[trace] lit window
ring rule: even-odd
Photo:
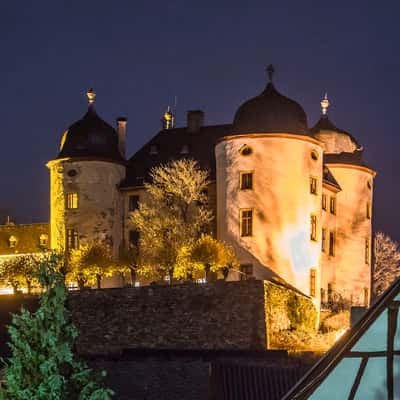
[[[67,229],[66,234],[67,232],[67,239],[66,246],[67,250],[76,249],[79,247],[79,241],[78,234],[77,230],[73,229]]]
[[[368,307],[369,303],[369,290],[366,286],[364,289],[364,306],[367,307]]]
[[[252,276],[253,274],[253,265],[251,264],[242,264],[244,265],[240,265],[240,272],[241,272],[240,276],[240,280],[245,280]]]
[[[366,264],[370,264],[370,242],[369,238],[366,238],[365,241],[365,262]]]
[[[316,241],[317,239],[317,216],[315,215],[311,215],[311,219],[310,234],[310,238],[312,241]]]
[[[317,178],[313,177],[310,177],[310,193],[316,195],[317,193]]]
[[[322,228],[321,243],[321,248],[322,252],[326,252],[327,231],[326,228]]]
[[[253,210],[251,209],[245,209],[240,211],[240,233],[242,237],[245,237],[252,236],[253,232]]]
[[[310,268],[310,296],[315,297],[316,295],[316,271],[313,267],[311,270]]]
[[[14,237],[13,235],[9,237],[9,247],[12,248],[16,247],[17,240],[15,236]]]
[[[135,211],[139,206],[139,196],[137,195],[132,195],[130,196],[129,197],[129,211]]]
[[[243,190],[252,190],[253,188],[253,173],[251,172],[245,172],[241,173],[240,174],[240,189]]]
[[[334,196],[330,197],[330,213],[334,215],[336,215],[336,197],[332,197]]]
[[[366,217],[367,219],[371,219],[371,206],[370,202],[367,202],[366,209]]]
[[[72,193],[67,193],[66,198],[66,208],[69,209],[77,209],[78,207],[78,193],[74,192]]]
[[[330,233],[329,231],[329,255],[331,256],[335,256],[335,250],[336,242],[335,233],[331,231]]]
[[[48,243],[48,235],[46,234],[41,234],[39,238],[39,242],[40,246],[46,247]]]
[[[322,208],[323,210],[327,210],[327,196],[326,194],[322,194]]]

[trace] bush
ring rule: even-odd
[[[274,333],[289,329],[294,330],[301,330],[307,332],[313,332],[316,330],[317,318],[318,318],[317,311],[311,299],[306,297],[295,291],[280,284],[269,281],[265,281],[265,293],[266,315],[269,336]]]

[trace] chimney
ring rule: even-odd
[[[187,116],[187,131],[191,133],[199,132],[201,127],[202,127],[204,120],[204,112],[200,110],[191,110],[193,111],[188,111]]]
[[[121,117],[117,119],[117,123],[118,143],[119,151],[121,155],[125,160],[126,156],[126,133],[127,119],[123,117]]]

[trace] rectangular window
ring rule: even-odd
[[[326,252],[327,233],[327,232],[326,228],[322,228],[321,243],[321,250],[322,252]]]
[[[240,275],[240,280],[245,280],[252,276],[253,274],[253,265],[251,264],[241,264],[240,267],[241,274]]]
[[[328,283],[327,292],[327,298],[328,302],[332,302],[333,300],[333,294],[334,290],[333,285],[332,283]]]
[[[365,262],[366,264],[370,264],[370,242],[369,238],[366,238],[365,241]]]
[[[313,177],[310,177],[310,193],[316,195],[317,195],[317,178]]]
[[[336,215],[336,197],[331,196],[330,199],[330,213],[334,215]]]
[[[240,173],[240,189],[243,190],[252,190],[253,188],[253,173],[251,172],[244,172]]]
[[[66,208],[69,209],[77,209],[78,207],[78,193],[74,192],[70,193],[67,193],[66,196]]]
[[[129,211],[135,211],[139,206],[139,196],[137,195],[130,195],[129,198]]]
[[[369,290],[366,286],[364,289],[364,306],[367,307],[368,307],[369,303]]]
[[[67,250],[76,249],[79,247],[79,241],[78,234],[77,230],[73,229],[67,229],[66,232],[67,236],[66,247]]]
[[[317,216],[315,215],[311,215],[311,221],[310,219],[311,224],[310,229],[310,238],[312,241],[316,241],[317,239]]]
[[[367,219],[371,219],[371,206],[370,202],[367,202],[366,207],[366,217]]]
[[[322,194],[322,209],[326,211],[327,209],[327,196],[326,194]]]
[[[311,270],[310,268],[310,296],[315,297],[316,295],[316,271],[313,267]]]
[[[137,247],[139,243],[139,239],[140,235],[139,231],[135,230],[130,230],[129,233],[129,245]]]
[[[253,210],[251,209],[243,209],[241,210],[240,211],[240,233],[242,237],[246,237],[254,235],[253,234]]]
[[[329,255],[331,256],[335,256],[335,248],[336,244],[335,233],[331,231],[329,234]]]

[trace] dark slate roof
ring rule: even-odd
[[[39,240],[41,234],[47,234],[50,241],[49,232],[49,224],[45,223],[38,223],[36,224],[24,224],[18,225],[12,224],[4,225],[0,225],[0,255],[18,254],[33,253],[38,252]],[[17,240],[16,247],[10,248],[9,236],[14,236]]]
[[[71,125],[66,131],[63,136],[60,151],[57,158],[73,157],[74,158],[96,158],[119,162],[123,162],[118,146],[118,135],[114,128],[112,127],[98,116],[93,105],[89,105],[87,113],[79,120]]]
[[[272,83],[268,83],[264,91],[259,95],[247,101],[239,107],[234,117],[233,130],[233,134],[256,133],[266,133],[281,132],[312,136],[307,126],[307,117],[305,112],[301,106],[295,101],[284,96],[277,91]]]
[[[306,366],[292,365],[284,366],[279,364],[274,366],[250,365],[246,365],[222,363],[212,363],[210,376],[209,399],[214,400],[280,400],[301,377],[307,370]]]
[[[200,128],[199,132],[188,132],[186,128],[177,128],[166,130],[162,130],[129,159],[127,166],[127,177],[120,187],[125,187],[142,186],[143,180],[147,180],[150,169],[162,163],[166,163],[173,159],[176,159],[181,157],[192,158],[198,161],[202,169],[210,170],[210,179],[214,180],[216,165],[214,149],[217,142],[220,138],[231,134],[232,129],[232,125],[227,124],[225,125],[205,126]],[[156,150],[157,154],[150,153]]]
[[[343,164],[356,165],[365,167],[369,168],[363,159],[363,149],[352,152],[332,153],[324,153],[324,164]]]
[[[399,353],[398,348],[393,343],[400,327],[397,321],[400,302],[400,279],[399,277],[369,309],[361,318],[353,328],[352,328],[307,372],[282,400],[305,400],[310,398],[310,397],[320,385],[325,384],[327,377],[338,365],[342,361],[347,358],[358,358],[366,363],[375,357],[388,357],[387,365],[392,368],[387,370],[387,377],[391,379],[392,391],[393,389],[393,368],[393,352]],[[384,343],[386,351],[375,351],[364,344],[358,347],[365,346],[368,350],[361,351],[355,345],[360,342],[363,336],[367,334],[373,324],[382,316],[384,312],[387,312],[387,325],[386,334],[381,337],[376,337],[377,334],[381,336],[381,332],[373,332],[371,337],[375,337],[378,343]],[[346,370],[347,375],[352,374],[354,381],[351,390],[352,394],[347,398],[358,398],[357,391],[366,365],[361,365],[358,371]],[[333,386],[329,392],[331,395],[325,400],[343,398],[337,390],[339,387]],[[393,391],[392,396],[386,397],[386,394],[373,397],[373,392],[369,398],[380,398],[384,399],[389,398],[393,398]],[[389,386],[389,380],[385,383]],[[390,388],[384,388],[384,392]],[[357,350],[352,350],[354,346]]]
[[[318,133],[322,131],[328,131],[341,133],[346,135],[350,137],[357,147],[358,148],[362,147],[360,145],[354,137],[349,133],[335,126],[330,120],[327,115],[322,115],[321,117],[315,125],[311,128],[310,127],[310,131],[314,134]]]
[[[327,184],[335,187],[336,189],[341,190],[341,188],[339,184],[332,174],[328,167],[324,166],[323,171],[323,182]]]

